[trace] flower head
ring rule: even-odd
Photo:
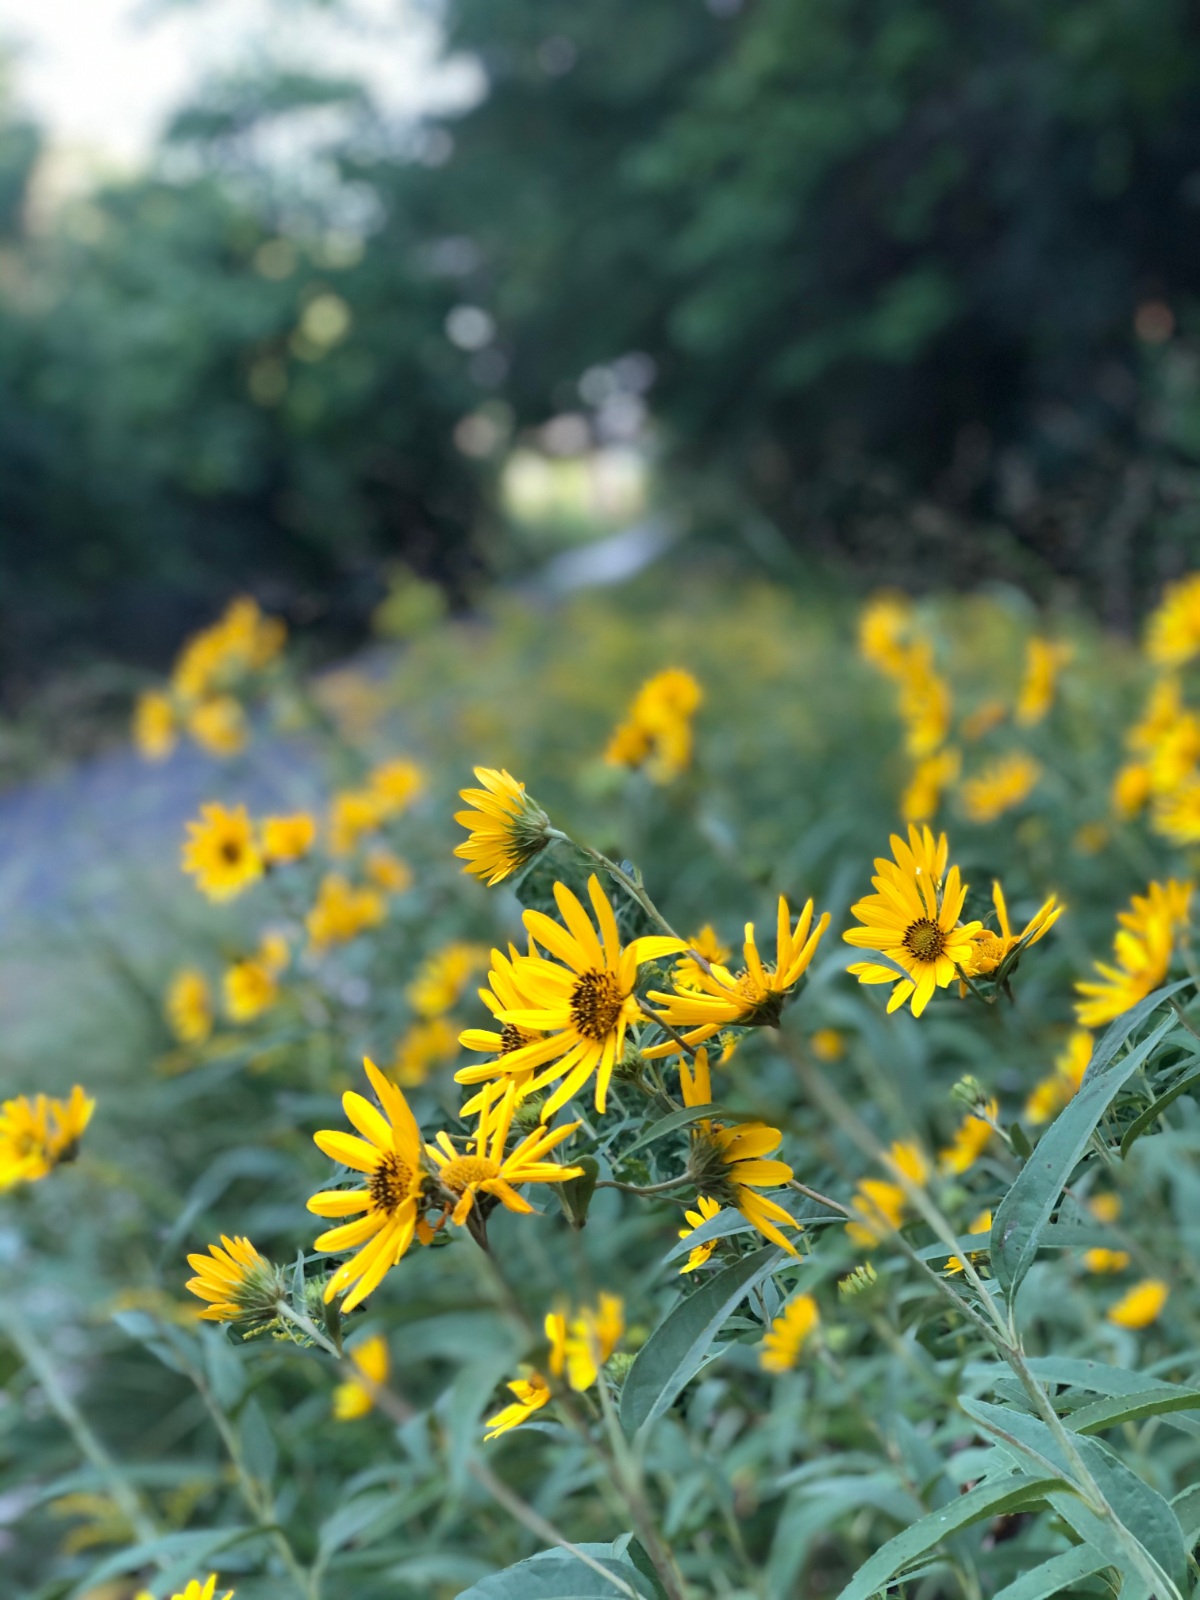
[[[487,947],[460,941],[445,945],[425,959],[407,989],[408,1000],[419,1016],[429,1018],[442,1016],[455,1006],[468,982],[488,959]]]
[[[968,1231],[970,1235],[989,1235],[993,1224],[993,1212],[989,1209],[985,1209],[976,1215],[969,1225]],[[946,1275],[951,1276],[964,1272],[966,1268],[966,1262],[961,1255],[952,1255],[944,1268]],[[967,1258],[974,1264],[989,1254],[987,1250],[970,1251]]]
[[[397,1043],[390,1069],[391,1077],[403,1088],[415,1087],[425,1082],[434,1067],[453,1060],[458,1056],[458,1043],[456,1031],[445,1018],[439,1017],[416,1022]]]
[[[944,832],[935,840],[930,828],[910,825],[907,844],[897,834],[890,837],[894,860],[876,858],[873,884],[877,892],[852,906],[852,913],[863,926],[848,930],[843,936],[850,945],[880,952],[904,971],[876,962],[853,963],[848,970],[864,984],[891,983],[895,985],[887,1007],[890,1013],[910,999],[913,1016],[920,1016],[938,987],[945,988],[972,959],[974,934],[981,928],[977,921],[963,925],[957,922],[967,894],[956,865],[946,870],[948,846]]]
[[[186,1259],[196,1274],[185,1286],[189,1292],[208,1303],[197,1315],[203,1320],[234,1324],[250,1324],[274,1320],[284,1288],[279,1269],[257,1251],[248,1238],[221,1236],[220,1244],[208,1246],[208,1254],[190,1254]]]
[[[465,1224],[481,1196],[489,1196],[514,1212],[532,1213],[534,1208],[515,1188],[526,1183],[557,1183],[581,1175],[582,1168],[563,1166],[545,1157],[579,1128],[579,1121],[549,1130],[543,1125],[536,1128],[506,1154],[506,1145],[517,1100],[517,1085],[511,1079],[502,1093],[494,1082],[484,1085],[477,1128],[466,1153],[458,1152],[446,1132],[439,1132],[436,1141],[424,1147],[436,1171],[437,1182],[444,1197],[444,1207],[456,1225]]]
[[[994,760],[976,776],[963,782],[961,792],[963,810],[971,821],[982,824],[993,821],[1025,800],[1037,785],[1042,773],[1041,764],[1025,752],[1014,752]]]
[[[644,682],[632,704],[625,721],[616,728],[606,751],[606,760],[611,764],[645,769],[653,782],[663,784],[671,782],[690,766],[692,750],[691,719],[703,700],[703,691],[695,678],[683,669],[669,669]]]
[[[796,1366],[805,1345],[819,1326],[820,1316],[816,1300],[809,1294],[802,1293],[794,1297],[773,1321],[763,1340],[760,1364],[764,1371],[781,1374],[791,1370]]]
[[[950,1145],[939,1153],[939,1166],[944,1173],[959,1175],[968,1171],[982,1155],[994,1133],[999,1111],[999,1104],[993,1097],[976,1112],[969,1113],[961,1122]]]
[[[1146,653],[1150,660],[1160,667],[1179,667],[1191,660],[1200,649],[1200,574],[1191,574],[1166,587],[1162,600],[1148,620],[1145,643]]]
[[[322,878],[315,901],[306,918],[306,926],[312,946],[322,952],[328,945],[349,942],[366,929],[378,925],[387,916],[387,905],[376,889],[353,886],[342,874],[330,873]]]
[[[316,839],[317,827],[316,820],[311,813],[301,812],[292,814],[267,816],[262,823],[262,851],[265,862],[270,865],[284,865],[300,860],[310,852]]]
[[[972,937],[972,952],[963,969],[966,975],[972,977],[995,975],[999,979],[1007,976],[1015,967],[1021,952],[1044,937],[1066,909],[1052,893],[1020,932],[1014,932],[1010,923],[1006,899],[999,881],[993,883],[993,899],[999,932],[981,927]]]
[[[164,1011],[171,1030],[177,1040],[184,1044],[202,1043],[211,1033],[214,1019],[211,989],[207,979],[199,969],[185,968],[177,972],[169,984],[164,1003]]]
[[[1152,1324],[1161,1314],[1169,1295],[1169,1286],[1164,1281],[1156,1279],[1144,1279],[1132,1287],[1106,1312],[1107,1320],[1115,1326],[1132,1330],[1139,1330]]]
[[[894,1178],[903,1176],[911,1184],[923,1186],[929,1177],[929,1165],[916,1141],[896,1141],[891,1146],[884,1160],[896,1177],[886,1180],[867,1178],[859,1181],[850,1208],[854,1215],[846,1224],[845,1232],[859,1248],[870,1249],[901,1227],[908,1205],[908,1189]]]
[[[35,1097],[19,1096],[0,1103],[0,1191],[21,1183],[40,1181],[59,1165],[76,1159],[81,1140],[94,1110],[95,1102],[77,1084],[65,1100],[40,1094]]]
[[[231,1589],[219,1597],[215,1595],[216,1574],[212,1574],[203,1583],[198,1579],[190,1580],[185,1589],[171,1597],[170,1600],[234,1600],[235,1591]]]
[[[335,1130],[321,1130],[313,1138],[324,1154],[366,1177],[364,1187],[321,1191],[307,1201],[309,1210],[324,1218],[355,1218],[318,1236],[314,1248],[327,1252],[357,1251],[333,1273],[323,1295],[327,1302],[348,1290],[341,1309],[347,1313],[376,1289],[389,1269],[398,1262],[410,1246],[423,1200],[422,1143],[419,1128],[402,1092],[368,1058],[363,1064],[380,1106],[349,1090],[342,1096],[344,1112],[362,1137]]]
[[[243,804],[230,811],[217,802],[201,806],[201,820],[187,822],[188,838],[185,842],[182,855],[183,870],[193,875],[200,890],[211,900],[218,902],[234,898],[263,874],[263,863],[252,823]]]
[[[423,791],[427,782],[425,771],[418,763],[407,758],[396,758],[374,768],[369,777],[370,791],[377,801],[381,817],[385,818],[401,814]]]
[[[161,761],[170,756],[177,742],[177,726],[175,709],[171,698],[159,691],[146,691],[138,697],[135,707],[133,723],[133,738],[139,752],[147,761]]]
[[[550,843],[549,820],[544,811],[526,794],[525,786],[504,770],[478,767],[473,770],[482,788],[464,788],[459,794],[471,809],[456,813],[454,820],[468,830],[469,837],[455,848],[454,854],[465,862],[464,869],[492,887],[525,865]]]
[[[697,1210],[685,1210],[685,1218],[688,1225],[679,1230],[679,1239],[686,1239],[704,1224],[719,1214],[721,1209],[719,1202],[708,1196],[700,1195],[697,1202]],[[720,1240],[713,1237],[694,1246],[690,1251],[685,1265],[679,1269],[682,1274],[693,1272],[709,1260]]]
[[[404,860],[388,849],[380,847],[368,852],[364,862],[365,873],[373,885],[387,893],[398,894],[405,892],[413,885],[413,871]]]
[[[386,1384],[390,1369],[388,1341],[381,1335],[375,1335],[347,1348],[346,1354],[353,1365],[372,1385]],[[367,1414],[374,1405],[373,1392],[367,1385],[351,1378],[335,1386],[332,1402],[334,1418],[340,1421],[355,1420]]]
[[[506,1387],[514,1397],[514,1401],[486,1420],[485,1426],[488,1430],[483,1437],[487,1443],[523,1423],[552,1399],[552,1392],[545,1378],[538,1372],[530,1369],[528,1378],[520,1378],[507,1382]]]
[[[908,596],[896,591],[881,591],[870,598],[860,614],[858,633],[859,652],[864,659],[890,677],[897,678],[903,675],[906,662],[906,644],[912,626],[914,613],[912,603]]]
[[[624,1305],[619,1296],[601,1292],[595,1307],[583,1306],[573,1316],[564,1310],[546,1315],[544,1326],[550,1346],[549,1364],[552,1375],[559,1378],[565,1373],[569,1387],[576,1392],[583,1392],[595,1383],[600,1371],[608,1361],[624,1331]]]
[[[1027,643],[1024,676],[1015,709],[1015,720],[1021,726],[1032,726],[1042,722],[1053,705],[1059,675],[1072,656],[1070,645],[1034,636]]]
[[[1075,1004],[1078,1021],[1086,1028],[1103,1026],[1147,996],[1163,981],[1169,969],[1177,932],[1188,920],[1191,884],[1169,880],[1165,886],[1153,881],[1144,896],[1133,895],[1129,909],[1118,914],[1119,927],[1114,939],[1114,964],[1095,963],[1098,980],[1080,981],[1074,986],[1082,998]]]
[[[187,713],[187,729],[197,744],[210,754],[223,758],[237,754],[247,745],[248,733],[245,716],[241,703],[233,695],[221,694],[195,704]]]
[[[954,746],[946,746],[941,750],[918,761],[901,799],[901,815],[907,823],[926,822],[935,815],[940,806],[943,791],[957,781],[961,766],[961,754]]]

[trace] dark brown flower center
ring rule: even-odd
[[[234,839],[224,839],[218,849],[222,859],[229,865],[235,865],[240,861],[242,854],[242,845]]]
[[[527,1033],[515,1024],[505,1023],[502,1028],[500,1037],[501,1039],[500,1052],[502,1056],[521,1048],[532,1040],[534,1035]]]
[[[382,1153],[378,1164],[370,1176],[368,1186],[373,1209],[389,1213],[394,1213],[409,1196],[413,1175],[411,1168],[392,1151]]]
[[[909,925],[903,937],[904,948],[915,958],[924,962],[933,962],[946,951],[946,936],[939,924],[927,918],[922,918]]]
[[[581,974],[575,984],[570,1003],[572,1021],[577,1031],[585,1037],[597,1041],[605,1039],[612,1031],[620,1015],[624,999],[617,976],[608,970],[592,969]]]

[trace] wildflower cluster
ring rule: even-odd
[[[693,747],[692,721],[703,700],[703,692],[695,678],[683,669],[670,669],[656,675],[644,683],[633,700],[626,717],[614,731],[605,753],[606,760],[613,765],[644,771],[654,784],[669,784],[691,766]]]
[[[95,1102],[76,1084],[67,1100],[39,1094],[34,1097],[21,1096],[0,1103],[0,1191],[38,1181],[48,1176],[55,1168],[76,1158],[82,1137],[93,1114]]]

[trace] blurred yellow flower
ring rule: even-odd
[[[914,769],[909,783],[902,795],[900,804],[901,816],[907,822],[925,822],[932,818],[940,807],[943,791],[957,781],[961,766],[961,754],[954,746],[947,746],[940,751],[919,761]]]
[[[1117,1221],[1122,1211],[1121,1196],[1111,1190],[1093,1195],[1088,1202],[1089,1211],[1100,1221],[1110,1223]]]
[[[207,1303],[197,1314],[199,1319],[234,1324],[274,1317],[283,1288],[280,1272],[244,1237],[222,1237],[219,1245],[208,1245],[208,1254],[189,1254],[186,1261],[197,1275],[184,1285],[189,1292]]]
[[[369,789],[341,790],[333,796],[328,826],[329,849],[334,856],[342,856],[352,853],[357,847],[362,837],[378,829],[385,819],[384,807],[378,795]]]
[[[1022,726],[1032,726],[1042,721],[1053,705],[1059,676],[1064,666],[1070,661],[1073,652],[1069,645],[1034,636],[1027,643],[1024,677],[1015,708],[1015,721]]]
[[[829,1063],[841,1060],[846,1052],[845,1036],[838,1030],[833,1028],[823,1028],[817,1030],[810,1039],[810,1046],[817,1059]]]
[[[174,750],[177,740],[177,723],[173,703],[168,696],[158,691],[146,691],[139,696],[135,705],[133,725],[133,738],[139,752],[146,760],[159,761],[166,759]]]
[[[413,883],[413,871],[404,860],[388,849],[380,847],[368,852],[364,861],[364,869],[367,877],[373,885],[387,893],[398,894],[406,892]]]
[[[1131,1258],[1127,1251],[1103,1247],[1095,1247],[1085,1251],[1082,1257],[1082,1262],[1086,1271],[1093,1274],[1115,1274],[1123,1271],[1129,1266]]]
[[[62,1099],[39,1094],[34,1098],[19,1096],[0,1103],[0,1191],[22,1183],[39,1181],[60,1165],[74,1160],[96,1103],[76,1084],[68,1098]]]
[[[1181,847],[1200,843],[1200,774],[1184,779],[1171,791],[1157,797],[1154,804],[1151,824],[1154,831],[1174,845]]]
[[[990,1098],[982,1108],[983,1114],[968,1113],[961,1122],[950,1145],[939,1152],[939,1167],[943,1173],[956,1175],[966,1173],[982,1155],[993,1135],[999,1114],[999,1104],[995,1098]]]
[[[899,681],[899,712],[906,729],[905,748],[910,756],[918,759],[933,754],[944,742],[950,730],[952,714],[952,696],[949,684],[936,672],[932,642],[920,638],[909,647]]]
[[[643,767],[654,783],[665,784],[671,782],[690,766],[692,753],[692,718],[703,701],[703,692],[697,680],[684,669],[666,669],[645,682],[636,695],[625,720],[616,728],[604,757],[611,764],[635,768]]]
[[[239,701],[229,694],[222,694],[199,702],[187,712],[187,728],[194,741],[209,753],[221,757],[232,756],[244,749],[248,741],[248,730],[243,709]]]
[[[349,942],[366,929],[376,926],[386,918],[387,905],[377,890],[354,886],[341,874],[330,873],[322,878],[315,901],[306,918],[306,926],[313,948],[321,953],[328,945]]]
[[[302,812],[288,815],[275,815],[264,818],[262,825],[262,852],[265,862],[271,865],[289,864],[305,857],[311,850],[315,842],[317,830],[316,820],[310,813]]]
[[[525,786],[506,771],[477,766],[473,772],[482,787],[461,789],[460,796],[472,809],[455,813],[454,820],[468,831],[469,837],[454,848],[455,856],[465,861],[464,870],[492,886],[527,864],[550,842],[549,820],[543,810],[526,794]]]
[[[1113,810],[1122,820],[1128,820],[1139,814],[1145,806],[1151,795],[1151,773],[1149,767],[1139,761],[1124,765],[1119,769],[1114,780],[1111,799]]]
[[[989,1209],[984,1209],[969,1224],[968,1235],[976,1235],[986,1233],[990,1234],[993,1222],[993,1212]],[[964,1272],[967,1265],[961,1255],[954,1255],[949,1259],[944,1270],[946,1275],[951,1276]],[[984,1250],[969,1252],[969,1258],[973,1264],[983,1258],[988,1252]]]
[[[687,1238],[706,1222],[718,1215],[721,1209],[719,1202],[701,1194],[698,1198],[696,1211],[685,1210],[685,1218],[688,1225],[677,1231],[681,1240]],[[692,1247],[684,1266],[679,1269],[682,1274],[693,1272],[709,1260],[719,1241],[715,1237]]]
[[[1030,1093],[1025,1106],[1025,1118],[1031,1125],[1039,1126],[1053,1119],[1077,1093],[1091,1059],[1094,1044],[1093,1035],[1085,1029],[1077,1029],[1069,1037],[1062,1052],[1055,1060],[1054,1071],[1038,1083]]]
[[[484,967],[488,959],[487,947],[462,941],[455,941],[430,954],[422,963],[406,991],[409,1002],[418,1015],[427,1019],[444,1015],[456,1005],[471,978]]]
[[[255,601],[248,597],[239,597],[232,602],[219,620],[190,638],[179,653],[172,672],[172,685],[177,695],[186,702],[203,699],[219,687],[233,684],[248,674],[262,670],[281,650],[286,638],[286,627],[280,619],[264,617]]]
[[[427,781],[424,769],[416,762],[407,758],[396,758],[374,768],[369,777],[370,791],[379,806],[381,817],[385,818],[400,814],[423,792]]]
[[[522,1423],[548,1403],[552,1396],[548,1383],[540,1373],[531,1370],[528,1378],[518,1378],[505,1384],[514,1397],[514,1401],[486,1421],[485,1442],[489,1442]]]
[[[253,826],[243,804],[230,811],[217,802],[201,806],[201,820],[187,822],[188,839],[184,843],[182,855],[183,870],[195,877],[198,888],[211,900],[219,902],[234,898],[263,874],[263,864]]]
[[[226,1013],[233,1022],[242,1023],[252,1021],[275,1004],[279,995],[279,985],[275,974],[262,960],[251,956],[228,966],[223,976],[224,1001]]]
[[[171,1597],[171,1600],[234,1600],[235,1590],[229,1589],[220,1597],[215,1596],[216,1574],[211,1574],[205,1582],[195,1579],[191,1580],[183,1591]]]
[[[904,672],[906,658],[905,646],[913,623],[913,606],[908,596],[896,591],[881,591],[871,597],[860,614],[858,634],[859,650],[862,658],[890,677],[897,678]]]
[[[1145,896],[1133,895],[1129,909],[1118,914],[1119,927],[1114,939],[1114,965],[1095,962],[1098,980],[1080,981],[1074,986],[1081,999],[1076,1002],[1077,1018],[1087,1028],[1103,1026],[1144,998],[1162,982],[1168,972],[1178,929],[1187,922],[1192,884],[1169,880],[1165,886],[1152,881]]]
[[[449,1212],[456,1226],[466,1224],[481,1195],[497,1200],[512,1213],[531,1213],[535,1209],[515,1188],[530,1183],[558,1183],[581,1175],[582,1168],[565,1166],[545,1158],[580,1127],[578,1120],[550,1130],[540,1124],[506,1154],[507,1140],[517,1102],[517,1085],[510,1081],[502,1092],[492,1083],[483,1089],[476,1131],[468,1142],[468,1152],[459,1153],[444,1130],[425,1148],[444,1198],[443,1215]]]
[[[624,1331],[624,1305],[619,1296],[601,1292],[595,1307],[584,1306],[572,1316],[562,1311],[546,1315],[544,1325],[550,1347],[549,1365],[553,1376],[560,1377],[565,1373],[569,1387],[576,1392],[583,1392],[595,1383],[600,1371],[609,1359]]]
[[[434,1067],[454,1060],[459,1053],[457,1033],[453,1026],[443,1018],[439,1017],[415,1023],[397,1043],[389,1071],[394,1081],[403,1088],[416,1087],[425,1082]]]
[[[763,1339],[759,1362],[763,1370],[780,1375],[795,1368],[805,1345],[819,1327],[820,1317],[817,1303],[811,1294],[802,1293],[795,1296],[772,1322]]]
[[[964,718],[960,726],[961,737],[968,742],[975,742],[984,737],[1007,717],[1007,709],[1003,701],[996,699],[991,699],[984,702]]]
[[[903,1185],[892,1180],[867,1178],[859,1181],[850,1208],[854,1215],[845,1225],[846,1234],[857,1247],[871,1249],[902,1225],[908,1204],[907,1192]],[[929,1176],[929,1164],[916,1141],[894,1141],[884,1159],[894,1172],[905,1177],[915,1185],[924,1186]]]
[[[165,996],[164,1011],[172,1032],[179,1043],[190,1044],[201,1043],[209,1037],[212,1031],[214,1019],[211,989],[207,979],[202,972],[194,968],[185,968],[178,971],[172,979]]]
[[[390,1370],[390,1358],[387,1340],[381,1335],[375,1335],[346,1348],[345,1354],[357,1370],[374,1385],[386,1385]],[[373,1394],[366,1385],[351,1378],[335,1386],[332,1398],[333,1416],[340,1421],[355,1420],[369,1413],[374,1404]]]
[[[1179,667],[1191,660],[1200,649],[1200,574],[1191,574],[1167,586],[1159,605],[1148,619],[1145,641],[1147,657],[1158,666]]]
[[[1041,764],[1025,752],[1014,752],[998,758],[976,776],[962,783],[960,793],[964,813],[974,823],[985,824],[993,821],[1025,800],[1037,785],[1042,773]]]
[[[1145,1279],[1131,1287],[1107,1312],[1107,1320],[1113,1325],[1132,1330],[1139,1330],[1152,1324],[1161,1314],[1169,1295],[1169,1287],[1164,1281],[1156,1279]]]
[[[1009,918],[1006,899],[1000,882],[996,879],[993,883],[993,899],[999,931],[982,928],[972,936],[972,954],[964,966],[964,972],[971,977],[991,975],[1003,967],[1015,951],[1022,950],[1039,941],[1055,924],[1065,909],[1052,893],[1019,933],[1013,931]],[[1016,966],[1014,961],[1005,971],[1010,971]]]

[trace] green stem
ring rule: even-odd
[[[644,888],[601,852],[589,846],[577,846],[583,853],[603,868],[668,936],[677,939],[681,937],[660,912]]]

